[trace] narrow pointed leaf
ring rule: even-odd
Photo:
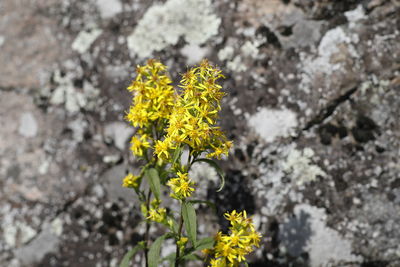
[[[164,234],[156,239],[150,247],[148,254],[148,263],[149,267],[158,267],[160,258],[161,246],[164,240],[166,239],[167,235],[168,234]]]
[[[143,249],[143,246],[140,244],[138,244],[125,254],[119,266],[120,267],[128,267],[130,266],[130,262],[132,258],[139,250]]]
[[[147,170],[146,171],[146,176],[148,180],[150,187],[151,190],[155,196],[159,201],[160,197],[160,181],[158,173],[156,169],[152,168]]]
[[[210,237],[205,237],[207,238],[200,239],[197,243],[195,249],[196,251],[205,249],[209,249],[213,247],[215,242],[214,238]]]
[[[162,262],[167,261],[170,263],[170,266],[173,266],[176,256],[176,253],[174,252],[170,254],[162,259]]]
[[[183,255],[182,260],[189,261],[200,260],[204,260],[201,257],[195,254],[189,254],[184,256]]]
[[[196,245],[197,231],[197,225],[195,209],[194,209],[192,204],[190,203],[183,203],[182,206],[182,214],[186,231],[191,242],[194,247]]]
[[[180,156],[181,156],[182,152],[182,147],[177,147],[179,148],[175,149],[172,160],[171,166],[173,167],[173,166],[177,161]]]
[[[223,188],[225,184],[225,179],[224,174],[222,170],[217,163],[212,160],[204,158],[199,158],[201,159],[196,159],[192,164],[196,162],[203,162],[207,163],[216,170],[216,171],[220,178],[221,182],[220,186],[217,191],[218,192],[220,192]]]

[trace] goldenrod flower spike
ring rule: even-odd
[[[245,256],[253,251],[253,246],[259,246],[261,235],[257,232],[256,232],[253,224],[251,218],[247,218],[247,214],[246,211],[238,212],[235,209],[231,212],[224,213],[224,217],[229,221],[231,226],[229,228],[230,233],[226,234],[218,233],[215,238],[215,244],[212,252],[214,257],[210,262],[210,266],[239,266],[239,263],[246,260]]]
[[[123,186],[135,189],[141,202],[141,210],[147,224],[146,229],[145,252],[149,250],[149,236],[150,222],[160,223],[168,227],[176,241],[175,267],[179,266],[181,260],[196,243],[196,213],[192,204],[187,199],[192,196],[195,190],[195,183],[189,178],[188,171],[193,163],[200,160],[209,161],[198,157],[204,155],[208,158],[214,158],[219,159],[228,154],[233,142],[228,140],[217,124],[222,98],[225,94],[218,83],[220,79],[224,77],[219,69],[204,59],[197,67],[190,68],[182,76],[178,90],[174,90],[172,82],[167,73],[167,67],[157,60],[151,59],[143,66],[137,66],[136,70],[137,76],[126,89],[132,94],[132,104],[124,118],[138,129],[130,141],[132,154],[147,162],[138,177],[130,173],[123,179]],[[230,222],[229,233],[218,232],[215,237],[214,247],[205,251],[210,262],[209,266],[220,267],[238,267],[253,250],[253,246],[259,246],[261,236],[255,229],[251,219],[247,217],[246,211],[235,211],[224,213],[225,218]],[[162,197],[160,190],[162,185],[168,186],[170,190],[170,196],[178,200],[181,205],[179,224],[173,213],[160,206]],[[181,163],[182,150],[189,150],[188,161],[186,165]],[[140,189],[141,177],[146,177],[149,184],[149,189]],[[147,253],[146,264],[150,261]],[[152,244],[160,245],[156,241]]]

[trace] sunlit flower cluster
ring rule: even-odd
[[[161,207],[160,208],[161,201],[154,199],[151,203],[149,209],[144,205],[142,205],[141,209],[143,214],[146,219],[156,222],[161,223],[166,223],[167,216],[167,212],[165,208]]]
[[[137,77],[127,89],[133,93],[133,102],[125,118],[134,126],[139,128],[131,140],[131,151],[135,156],[144,157],[150,147],[160,161],[165,163],[171,160],[171,155],[174,150],[186,144],[192,154],[199,154],[207,151],[207,157],[220,159],[222,155],[227,155],[232,144],[217,125],[218,113],[221,109],[220,102],[225,93],[222,92],[217,80],[223,77],[220,70],[214,67],[205,60],[197,67],[189,69],[182,77],[180,88],[176,93],[166,72],[166,66],[155,60],[149,60],[147,65],[136,67]],[[154,136],[154,133],[164,133],[160,136]]]
[[[171,188],[172,192],[170,195],[172,197],[179,200],[186,199],[184,198],[190,197],[191,193],[196,189],[193,188],[194,184],[188,177],[188,173],[184,173],[178,172],[177,175],[178,177],[170,179],[167,183],[167,185]]]
[[[123,180],[123,187],[132,188],[137,188],[139,184],[138,181],[141,178],[138,176],[134,176],[134,175],[130,173],[128,174],[127,174]]]
[[[127,120],[133,124],[133,126],[138,126],[145,129],[151,122],[155,122],[159,119],[168,119],[170,116],[171,110],[174,105],[174,90],[171,84],[172,82],[166,73],[166,66],[155,60],[149,60],[147,65],[143,66],[138,66],[136,70],[137,74],[136,78],[127,89],[128,91],[133,92],[134,96],[132,105],[126,117]]]
[[[199,66],[188,70],[182,77],[181,83],[182,93],[177,96],[176,103],[172,111],[169,121],[166,138],[158,144],[155,151],[160,158],[164,160],[170,158],[168,151],[170,151],[185,144],[190,148],[192,154],[198,154],[205,151],[209,151],[206,157],[214,157],[220,159],[223,154],[227,155],[229,150],[233,142],[227,140],[224,134],[216,124],[218,117],[218,113],[221,109],[220,102],[225,93],[221,92],[221,87],[217,82],[218,79],[223,77],[220,70],[214,67],[204,59]]]
[[[240,212],[236,212],[235,210],[230,213],[225,213],[225,217],[230,223],[229,234],[225,234],[218,232],[215,238],[215,243],[214,248],[205,252],[211,256],[212,258],[209,266],[214,267],[234,267],[239,266],[239,263],[245,261],[245,256],[253,251],[255,245],[257,248],[259,245],[261,236],[255,229],[251,218],[247,218],[246,211]]]
[[[219,112],[221,111],[221,100],[225,94],[218,82],[224,77],[219,69],[204,60],[197,66],[184,73],[177,88],[173,87],[166,66],[154,59],[148,61],[146,65],[136,67],[136,77],[127,89],[133,95],[132,104],[124,117],[136,130],[130,141],[130,151],[144,164],[137,176],[130,173],[123,179],[123,186],[134,189],[140,202],[140,208],[146,225],[143,243],[139,243],[132,251],[144,250],[146,266],[160,266],[162,261],[169,260],[177,267],[189,260],[200,259],[198,252],[203,249],[207,250],[205,261],[212,267],[237,267],[246,261],[245,257],[252,252],[255,246],[259,246],[261,236],[255,229],[251,218],[247,218],[246,211],[225,213],[225,218],[230,222],[229,233],[218,232],[215,238],[197,238],[198,227],[195,203],[204,201],[191,199],[195,190],[195,184],[189,176],[190,167],[197,162],[204,162],[215,168],[221,180],[221,191],[225,180],[221,169],[212,158],[220,159],[223,155],[227,156],[232,145],[218,125]],[[160,247],[165,239],[175,239],[176,246],[175,253],[163,258],[159,257]],[[151,226],[154,222],[165,227],[167,232],[152,242]],[[176,208],[166,206],[164,186],[170,190],[170,197],[177,200],[180,205],[179,215]],[[129,261],[133,254],[128,253],[123,259],[125,263]],[[203,202],[212,205],[208,200]]]

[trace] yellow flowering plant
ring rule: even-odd
[[[196,184],[190,177],[189,172],[192,165],[197,162],[206,162],[216,169],[221,179],[220,191],[225,183],[221,169],[213,159],[220,159],[223,155],[227,156],[232,144],[217,124],[221,100],[225,94],[218,83],[219,79],[224,77],[219,69],[210,64],[207,60],[203,60],[199,66],[189,69],[182,77],[178,90],[173,87],[165,65],[151,58],[145,66],[138,66],[136,70],[137,76],[127,89],[133,96],[132,104],[124,118],[137,130],[130,143],[133,155],[139,160],[145,162],[138,176],[130,173],[123,179],[122,185],[135,191],[141,203],[141,209],[146,225],[144,239],[123,257],[120,267],[128,266],[134,254],[143,249],[146,267],[157,267],[164,261],[169,261],[171,265],[177,267],[190,260],[202,260],[212,266],[238,266],[245,261],[245,256],[251,252],[254,246],[259,246],[260,234],[255,231],[251,218],[247,218],[246,211],[226,213],[225,218],[230,221],[229,234],[218,233],[214,236],[197,240],[197,226],[196,211],[192,205],[200,201],[192,198],[196,191]],[[164,258],[160,258],[161,246],[166,239],[174,239],[176,246],[175,252]],[[179,211],[174,211],[163,206],[163,191],[170,191],[169,196],[179,203]],[[150,229],[154,223],[165,227],[165,234],[151,241]],[[203,251],[203,256],[197,252]]]

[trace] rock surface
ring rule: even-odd
[[[136,65],[144,63],[147,57],[159,58],[169,66],[174,80],[190,65],[205,57],[220,66],[226,76],[222,86],[228,94],[223,104],[222,127],[235,144],[229,159],[220,162],[226,174],[226,187],[219,193],[214,193],[218,185],[215,172],[200,164],[191,173],[201,186],[197,194],[216,203],[218,215],[212,215],[206,207],[199,207],[200,235],[211,235],[225,223],[221,216],[225,210],[244,209],[253,215],[257,229],[263,234],[262,247],[249,258],[249,266],[400,266],[400,1],[364,0],[244,0],[240,1],[182,0],[153,1],[137,0],[1,0],[0,5],[0,163],[0,266],[117,266],[126,251],[141,239],[144,231],[137,202],[129,190],[120,187],[122,177],[128,169],[136,170],[138,166],[129,150],[128,141],[134,130],[122,122],[131,100],[125,88],[131,80]]]

